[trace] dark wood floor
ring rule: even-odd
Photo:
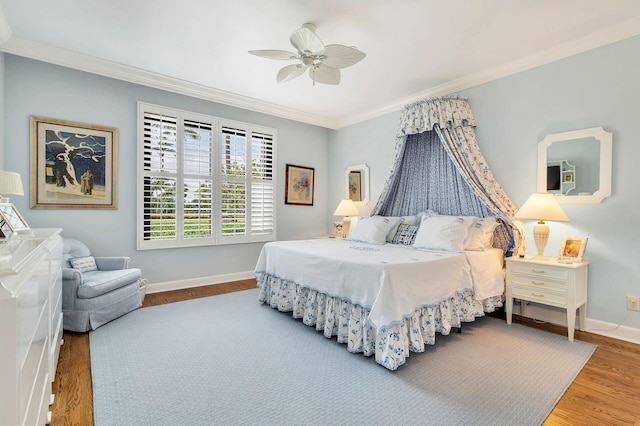
[[[633,344],[585,332],[576,331],[575,339],[599,345],[594,354],[546,420],[544,425],[631,425],[640,426],[640,345]],[[52,408],[53,412],[51,426],[67,425],[93,426],[93,407],[89,340],[88,333],[65,332],[54,387],[56,397]],[[254,279],[147,295],[142,308],[156,305],[244,290],[257,287]],[[544,323],[540,324],[514,315],[514,322],[566,336],[566,328]]]

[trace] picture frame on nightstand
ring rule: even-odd
[[[582,262],[588,239],[587,237],[571,237],[565,236],[562,240],[560,247],[558,258],[558,261],[562,263],[577,263]]]

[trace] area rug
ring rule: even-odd
[[[90,341],[95,425],[100,426],[149,425],[365,425],[417,424],[442,425],[537,425],[542,423],[595,350],[593,345],[516,324],[510,325],[497,318],[484,317],[465,325],[461,334],[437,335],[436,345],[427,347],[425,353],[412,353],[407,363],[395,371],[389,371],[370,358],[348,352],[344,346],[290,316],[258,303],[257,289],[239,292],[136,310],[90,333]]]

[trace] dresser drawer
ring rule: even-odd
[[[514,286],[527,286],[535,288],[539,291],[552,290],[559,292],[567,292],[567,281],[560,281],[548,279],[548,276],[536,276],[512,273],[511,277],[511,281]]]
[[[566,293],[558,293],[536,288],[537,287],[518,285],[512,285],[512,297],[518,299],[522,299],[534,302],[559,306],[566,306],[567,301],[567,297]]]
[[[551,266],[535,264],[525,264],[511,263],[511,268],[512,273],[517,274],[538,277],[544,277],[559,280],[565,280],[568,276],[568,270],[565,268],[558,268]]]

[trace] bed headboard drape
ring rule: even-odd
[[[474,131],[475,123],[467,98],[458,96],[448,96],[420,101],[403,107],[396,137],[396,146],[391,170],[380,197],[371,214],[392,216],[415,214],[430,209],[442,214],[472,215],[481,217],[496,216],[502,225],[495,231],[494,246],[504,249],[505,253],[524,244],[522,223],[513,219],[516,208],[494,177],[478,146]]]

